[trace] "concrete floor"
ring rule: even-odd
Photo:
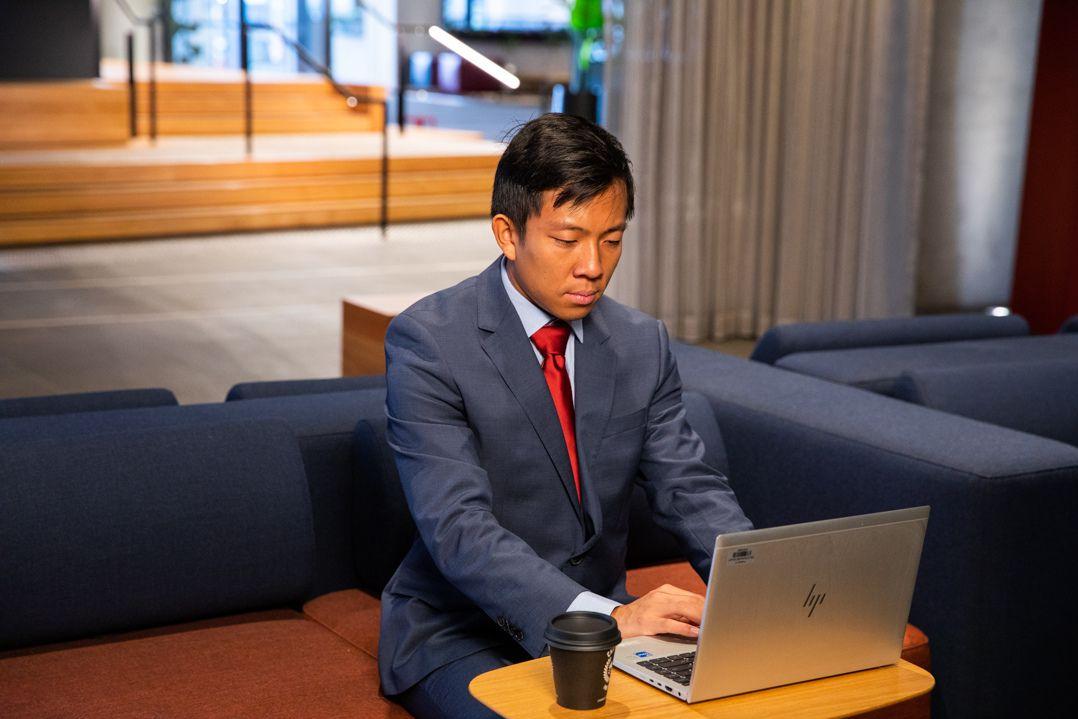
[[[171,388],[182,403],[222,401],[231,385],[243,381],[339,376],[340,370],[341,298],[349,294],[432,293],[480,271],[498,255],[486,220],[392,225],[385,240],[375,227],[312,230],[0,250],[0,398],[153,386]],[[712,347],[744,356],[752,343],[736,342]]]
[[[352,228],[0,250],[0,396],[7,397],[151,386],[172,388],[182,403],[221,401],[231,385],[239,381],[339,376],[341,298],[349,294],[436,291],[480,271],[498,254],[486,220],[392,226],[384,241],[376,228]]]

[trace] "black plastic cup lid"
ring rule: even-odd
[[[621,635],[615,619],[607,614],[585,611],[574,611],[561,614],[552,619],[544,635],[549,645],[554,648],[572,650],[591,650],[608,649],[620,643]]]

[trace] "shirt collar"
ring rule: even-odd
[[[521,321],[527,336],[531,337],[535,332],[555,319],[545,311],[534,304],[512,285],[508,275],[504,256],[501,263],[501,275],[502,283],[509,298]],[[583,344],[583,320],[577,319],[569,323],[577,342]]]

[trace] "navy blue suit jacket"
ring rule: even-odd
[[[385,693],[402,693],[435,669],[468,654],[512,640],[534,657],[544,652],[546,624],[585,590],[621,601],[630,601],[625,589],[625,555],[630,496],[635,482],[642,482],[658,523],[677,535],[695,569],[706,578],[717,533],[751,528],[722,474],[704,463],[702,442],[686,422],[678,373],[663,324],[603,296],[584,321],[583,342],[577,345],[574,370],[576,427],[583,500],[578,502],[565,443],[550,393],[528,337],[502,285],[498,261],[478,276],[421,300],[392,321],[386,337],[388,434],[405,494],[420,535],[383,592],[379,664]]]

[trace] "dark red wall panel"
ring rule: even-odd
[[[1078,0],[1044,0],[1030,129],[1030,133],[1011,309],[1029,319],[1034,332],[1054,332],[1067,316],[1078,313]]]

